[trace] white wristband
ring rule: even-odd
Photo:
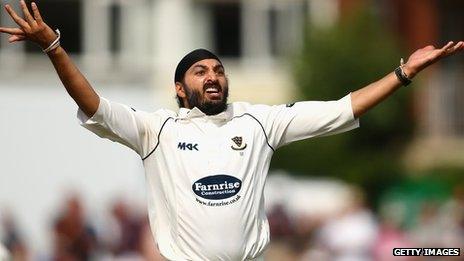
[[[60,42],[61,34],[59,30],[60,29],[56,29],[55,31],[57,35],[57,37],[50,45],[50,46],[43,50],[44,53],[48,53],[53,50],[60,46]]]

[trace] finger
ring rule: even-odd
[[[17,15],[15,11],[11,8],[11,6],[7,4],[6,6],[5,4],[5,8],[8,13],[11,17],[20,27],[24,29],[25,28],[29,28],[29,26],[27,22]]]
[[[453,46],[451,46],[443,52],[444,56],[447,56],[451,55],[457,51],[461,48],[462,48],[462,42],[459,42]]]
[[[34,17],[38,24],[40,24],[44,21],[43,20],[41,16],[40,12],[35,2],[32,2],[31,5]]]
[[[21,0],[20,3],[22,11],[26,20],[30,26],[33,26],[35,22],[35,21],[31,14],[30,13],[28,8],[24,0]]]
[[[460,43],[459,41],[457,45],[459,45],[459,48],[458,46],[457,50],[461,50],[464,49],[464,41],[460,41]]]
[[[8,42],[11,43],[25,40],[26,38],[25,36],[19,35],[12,35],[14,36],[10,36],[8,39]]]
[[[462,49],[464,45],[464,42],[460,41],[462,42],[458,42],[455,46],[450,49],[449,50],[450,55],[452,53],[454,53]]]
[[[461,46],[460,51],[464,50],[464,41],[459,42],[462,43]]]
[[[455,44],[453,43],[455,42],[452,41],[448,42],[442,49],[441,47],[441,51],[445,51],[449,49],[449,48]]]
[[[13,35],[24,35],[24,31],[19,28],[8,28],[0,27],[0,32],[7,33]]]
[[[452,48],[453,50],[454,51],[455,51],[459,49],[463,46],[463,42],[459,42]]]

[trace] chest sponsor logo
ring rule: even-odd
[[[192,150],[199,151],[198,146],[198,144],[197,143],[193,143],[179,142],[177,148],[181,150],[187,150],[194,151]]]
[[[215,200],[219,200],[229,198],[234,196],[241,190],[242,181],[232,176],[226,175],[215,175],[211,176],[205,177],[195,182],[192,186],[194,193],[198,196],[206,199]]]
[[[234,150],[244,150],[247,146],[247,144],[243,142],[243,138],[239,136],[237,136],[230,139],[234,142],[233,143],[231,147]]]
[[[237,201],[240,197],[238,194],[241,189],[242,184],[241,180],[235,177],[227,175],[215,175],[213,176],[209,176],[202,178],[192,184],[192,189],[197,197],[197,202],[209,206],[222,206],[231,204]]]

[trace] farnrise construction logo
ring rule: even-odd
[[[208,176],[198,180],[192,184],[192,190],[196,196],[196,201],[204,205],[211,206],[222,206],[229,205],[236,202],[240,199],[240,195],[237,195],[241,189],[242,184],[241,180],[235,177],[227,175],[216,175],[212,176]]]

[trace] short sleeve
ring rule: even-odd
[[[91,118],[87,117],[84,112],[79,109],[77,115],[80,125],[101,137],[109,139],[122,144],[130,148],[139,154],[142,158],[147,155],[157,142],[157,136],[163,117],[162,113],[157,112],[153,113],[148,113],[141,111],[136,111],[128,106],[110,101],[100,96],[100,101],[98,109]]]
[[[262,118],[264,128],[268,136],[268,141],[274,149],[292,142],[309,138],[321,136],[326,136],[341,133],[359,127],[359,120],[354,117],[351,104],[351,96],[349,94],[339,100],[331,101],[310,101],[298,102],[293,104],[272,106],[267,106],[267,109],[263,107],[258,112]]]

